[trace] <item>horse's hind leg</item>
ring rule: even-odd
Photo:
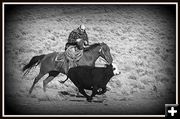
[[[60,72],[55,71],[51,71],[50,73],[49,71],[49,75],[43,82],[43,88],[44,92],[46,92],[46,88],[47,84],[55,78],[59,73]]]
[[[29,92],[29,94],[31,94],[33,89],[35,85],[44,75],[45,74],[39,73],[38,75],[34,80],[33,84],[30,89]]]

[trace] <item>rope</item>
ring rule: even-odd
[[[83,50],[76,50],[76,47],[74,46],[69,46],[65,52],[66,56],[68,59],[69,60],[75,62],[79,60],[82,56],[83,54]]]

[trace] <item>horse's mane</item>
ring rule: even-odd
[[[88,51],[93,49],[98,46],[102,44],[99,43],[96,43],[89,45],[89,47],[85,48],[84,51]]]

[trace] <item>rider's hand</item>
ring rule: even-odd
[[[90,44],[86,41],[84,41],[84,45],[87,46]]]
[[[76,42],[80,42],[82,40],[80,39],[76,39]]]

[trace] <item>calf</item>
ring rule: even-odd
[[[68,72],[67,79],[65,81],[69,78],[79,90],[79,92],[85,96],[89,102],[91,101],[93,97],[97,94],[102,94],[106,92],[106,86],[110,79],[115,75],[119,74],[115,68],[111,63],[110,65],[106,65],[106,67],[100,67],[84,66],[80,66],[71,68]],[[87,95],[84,89],[91,90],[92,90],[92,92],[91,96]],[[102,91],[98,92],[98,89],[102,89]]]

